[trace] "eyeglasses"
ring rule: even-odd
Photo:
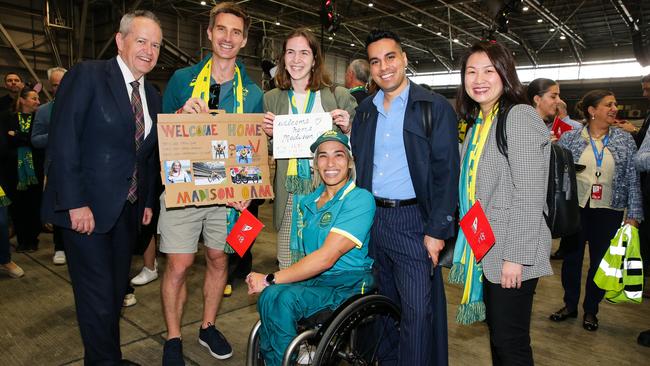
[[[209,89],[210,97],[208,104],[209,109],[215,110],[218,109],[219,105],[219,101],[221,85],[219,84],[212,84]]]

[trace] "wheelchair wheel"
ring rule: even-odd
[[[283,358],[282,366],[307,365],[314,365],[313,360],[316,348],[315,342],[314,338],[317,334],[318,329],[307,329],[296,336],[288,346]],[[262,321],[258,320],[251,331],[248,341],[247,351],[246,366],[265,366],[265,362],[259,347],[259,329]]]
[[[247,352],[246,362],[246,366],[266,366],[259,348],[259,329],[261,325],[261,320],[258,320],[255,324],[251,331],[248,339]]]
[[[309,329],[297,335],[288,346],[283,358],[282,365],[285,366],[308,365],[314,365],[314,357],[316,346],[314,343],[314,338],[317,334],[317,329]]]
[[[387,297],[380,295],[367,295],[357,299],[339,313],[324,330],[314,356],[314,361],[312,365],[324,366],[337,365],[352,365],[357,366],[378,364],[378,357],[379,343],[386,335],[389,329],[393,327],[399,329],[401,313],[398,307]]]

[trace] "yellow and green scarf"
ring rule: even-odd
[[[191,97],[203,99],[207,104],[211,96],[210,95],[209,90],[211,82],[211,73],[212,59],[209,59],[204,66],[197,77],[190,82],[190,85],[193,89]],[[231,113],[241,114],[244,113],[244,91],[241,72],[237,64],[235,64],[235,69],[233,83],[234,105]]]
[[[288,161],[287,177],[285,187],[289,193],[304,195],[312,192],[311,181],[311,172],[309,164],[309,159],[299,159],[293,158]],[[306,102],[303,109],[303,114],[311,113],[315,102],[315,92],[308,90]],[[294,93],[291,88],[288,92],[289,103],[293,114],[300,114]]]
[[[27,146],[21,146],[17,148],[17,171],[18,175],[17,190],[23,191],[28,189],[29,186],[36,185],[39,183],[35,173],[33,158],[33,153],[31,147]],[[32,120],[32,114],[28,114],[18,113],[19,125],[19,132],[29,134]]]
[[[485,319],[486,312],[483,300],[483,275],[482,264],[477,263],[472,250],[461,229],[459,230],[453,258],[453,265],[449,274],[449,282],[453,284],[463,284],[463,294],[456,318],[457,322],[461,324],[471,324]],[[479,162],[489,135],[493,121],[498,112],[498,106],[495,106],[491,113],[485,119],[481,111],[472,129],[467,148],[462,163],[459,184],[459,205],[460,217],[462,218],[476,201],[476,182]]]
[[[309,164],[309,159],[302,158],[300,159],[293,158],[289,159],[285,187],[289,193],[293,194],[291,230],[289,248],[290,246],[291,262],[295,263],[304,257],[304,253],[301,249],[299,241],[299,237],[302,231],[297,225],[302,221],[299,211],[299,204],[303,197],[312,192],[312,187],[311,168]],[[312,111],[315,101],[316,93],[308,89],[306,101],[302,113],[306,114]],[[288,91],[289,104],[293,115],[301,113],[298,108],[294,92],[291,88]]]
[[[4,207],[9,205],[11,204],[11,200],[9,198],[6,194],[2,187],[0,185],[0,207]]]
[[[197,77],[190,82],[190,87],[193,87],[191,97],[203,99],[207,104],[210,98],[211,71],[212,61],[211,57],[203,67]],[[235,64],[235,69],[233,83],[234,104],[231,113],[241,114],[244,113],[244,93],[241,72],[237,64]],[[226,218],[227,220],[227,233],[230,233],[239,216],[239,212],[235,209],[231,207],[228,207]],[[227,254],[232,254],[236,252],[226,243],[223,251]]]

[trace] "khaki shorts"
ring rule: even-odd
[[[160,215],[158,223],[158,232],[161,236],[160,246],[159,250],[164,253],[175,253],[179,254],[196,253],[198,249],[198,242],[200,234],[203,233],[204,246],[213,249],[224,250],[227,233],[227,226],[226,222],[227,208],[225,205],[202,206],[203,207],[188,206],[184,208],[175,208],[167,209],[165,205],[163,193],[160,197]]]

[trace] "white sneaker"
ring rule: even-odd
[[[62,265],[66,264],[66,256],[64,251],[55,251],[53,258],[53,264],[58,265]]]
[[[137,300],[134,294],[133,293],[129,293],[127,294],[126,294],[124,299],[123,302],[123,307],[129,307],[134,305],[137,304]]]
[[[12,261],[8,263],[4,264],[0,264],[0,273],[4,273],[8,275],[13,278],[19,278],[23,276],[24,276],[24,272],[22,268]]]
[[[141,286],[150,283],[158,278],[157,266],[157,262],[155,262],[153,271],[143,265],[142,271],[131,280],[131,284],[135,286]]]

